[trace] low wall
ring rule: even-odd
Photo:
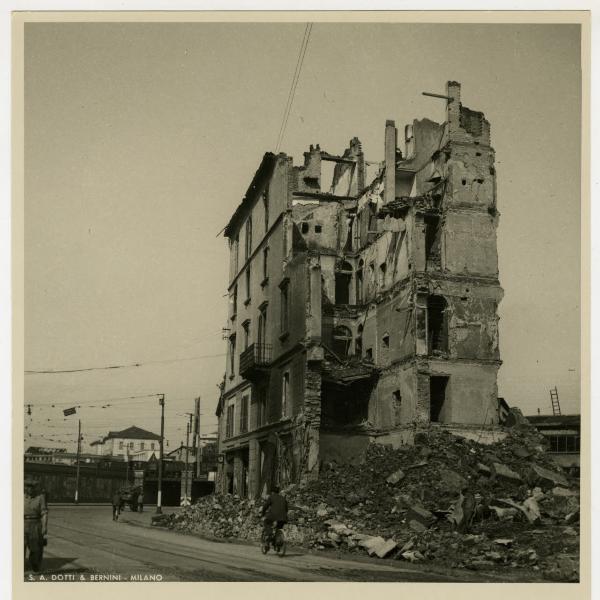
[[[25,477],[31,477],[37,481],[41,489],[45,490],[49,502],[74,502],[76,483],[76,466],[30,463],[26,462],[24,468]],[[95,465],[80,465],[79,495],[78,496],[79,502],[111,502],[114,493],[127,484],[127,473],[125,469],[103,469]]]

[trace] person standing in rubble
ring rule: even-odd
[[[27,558],[27,552],[29,549],[29,562],[34,572],[40,571],[43,555],[43,549],[47,542],[48,511],[45,496],[38,492],[36,482],[31,478],[26,478],[24,484],[24,553],[25,561]]]
[[[261,516],[264,517],[264,530],[268,537],[271,537],[273,533],[273,525],[275,525],[275,529],[282,529],[284,525],[288,522],[288,504],[286,499],[281,495],[279,486],[275,485],[269,495],[266,499],[261,510]]]

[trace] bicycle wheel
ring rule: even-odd
[[[275,549],[278,555],[283,557],[286,553],[286,542],[282,531],[280,529],[276,535],[275,545]]]
[[[265,535],[264,532],[261,537],[261,551],[263,554],[267,554],[270,548],[270,544],[268,539]]]

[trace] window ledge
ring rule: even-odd
[[[248,307],[247,306],[251,303],[251,298],[247,298],[244,302],[244,306]]]
[[[268,284],[269,280],[268,276],[267,278],[266,276],[260,284],[263,288]]]
[[[232,322],[236,320],[237,314],[238,313],[235,313],[231,315],[230,319]]]
[[[289,333],[287,330],[279,335],[279,339],[280,341],[284,341],[289,337]]]

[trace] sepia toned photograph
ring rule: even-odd
[[[316,13],[269,21],[257,13],[243,19],[179,20],[44,19],[31,12],[22,25],[23,200],[20,209],[22,233],[22,384],[15,386],[14,415],[22,424],[14,450],[20,469],[13,481],[23,499],[23,531],[17,528],[14,559],[26,588],[45,582],[334,582],[580,584],[586,521],[586,394],[582,370],[582,200],[583,63],[585,13],[573,13],[544,22],[496,22],[483,18],[461,22],[402,22],[402,15],[332,21]]]

